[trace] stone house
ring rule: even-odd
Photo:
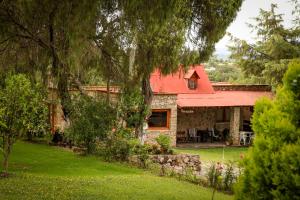
[[[165,134],[170,136],[172,141],[172,145],[175,146],[179,143],[201,143],[205,144],[218,143],[224,143],[226,134],[227,139],[230,137],[234,145],[240,145],[240,131],[250,128],[249,125],[255,102],[261,97],[272,97],[271,87],[264,85],[234,85],[226,83],[211,83],[208,78],[207,74],[205,73],[203,65],[197,65],[192,67],[186,72],[180,68],[176,73],[164,76],[158,70],[151,74],[150,81],[151,87],[154,95],[151,106],[152,114],[148,120],[148,129],[146,130],[145,141],[152,142],[160,134]],[[62,117],[62,113],[59,104],[50,104],[50,112],[51,128],[53,132],[58,128],[62,129],[66,126]],[[106,88],[97,86],[87,86],[83,89],[91,96],[98,95],[102,95],[106,93]],[[113,87],[111,92],[115,97],[118,93],[118,89]],[[51,99],[57,99],[55,92],[51,92]],[[193,130],[194,134],[192,138],[189,131]],[[211,134],[211,130],[214,130],[214,135]],[[213,136],[218,140],[213,140]]]
[[[204,143],[208,144],[214,142],[224,143],[225,139],[224,134],[227,134],[226,138],[231,138],[233,145],[240,145],[240,131],[251,131],[249,124],[255,102],[261,97],[272,97],[271,88],[266,85],[235,85],[224,83],[211,83],[208,78],[207,74],[205,73],[203,65],[198,65],[190,68],[186,73],[181,69],[176,73],[164,76],[157,70],[151,76],[150,81],[154,96],[153,101],[151,106],[152,114],[148,121],[149,126],[146,136],[146,140],[151,141],[160,134],[165,134],[171,136],[173,145],[176,146],[179,142],[184,143]],[[194,138],[189,136],[191,130],[194,130]],[[213,134],[216,138],[213,138],[211,130],[214,130]]]

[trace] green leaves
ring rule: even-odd
[[[239,185],[236,190],[237,194],[237,199],[295,199],[299,198],[300,184],[299,178],[300,160],[299,154],[300,136],[300,104],[298,87],[294,88],[293,84],[300,74],[300,62],[296,60],[289,64],[289,68],[284,77],[283,87],[278,89],[275,99],[273,100],[262,99],[256,103],[252,120],[253,128],[255,134],[254,147],[252,148],[244,166],[245,168],[243,176],[240,178]]]
[[[1,93],[0,103],[1,107],[0,114],[0,120],[2,127],[2,133],[12,135],[19,136],[23,132],[30,132],[41,131],[37,127],[42,127],[46,125],[47,111],[47,107],[43,101],[43,97],[41,93],[30,82],[25,75],[20,74],[18,75],[13,75],[7,78],[5,82],[5,86]]]
[[[78,146],[82,146],[87,147],[88,153],[92,153],[95,147],[95,143],[97,139],[102,141],[106,138],[108,134],[112,129],[116,119],[116,110],[110,105],[102,99],[93,98],[88,96],[85,96],[74,99],[74,111],[71,116],[71,123],[70,127],[66,130],[69,140],[74,141]]]
[[[261,10],[259,16],[254,18],[255,22],[249,25],[253,30],[257,32],[257,39],[254,44],[250,44],[245,41],[232,37],[232,41],[236,44],[230,47],[231,52],[231,56],[241,68],[246,76],[254,76],[262,79],[262,83],[272,84],[272,86],[276,86],[282,83],[282,78],[287,69],[287,65],[291,60],[300,56],[300,47],[298,39],[300,35],[299,28],[296,23],[292,28],[287,28],[283,26],[282,14],[277,14],[275,9],[277,8],[277,4],[272,4],[270,11]]]

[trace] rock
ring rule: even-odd
[[[162,163],[160,164],[164,163],[164,158],[162,157],[159,158],[159,163]]]
[[[166,167],[164,168],[170,168],[171,167],[170,163],[166,163],[164,166]]]
[[[178,166],[174,166],[174,171],[178,173],[182,173],[183,169],[182,167]]]
[[[187,157],[186,157],[183,159],[184,163],[188,163],[189,162],[189,158]]]

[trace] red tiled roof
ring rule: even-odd
[[[159,70],[157,70],[151,74],[150,81],[151,87],[153,92],[157,94],[157,93],[164,94],[213,94],[214,90],[204,70],[203,65],[196,65],[198,66],[191,67],[191,69],[186,73],[181,69],[180,69],[175,73],[168,75],[165,76],[161,74]],[[194,73],[195,71],[199,77],[197,81],[197,88],[193,90],[188,88],[187,79],[184,79],[185,76],[192,72],[191,77]]]
[[[196,75],[196,77],[199,78],[201,77],[198,75],[196,70],[194,69],[190,69],[190,71],[189,69],[187,73],[185,73],[184,78],[186,79],[190,79],[195,73]]]
[[[177,105],[180,107],[205,107],[238,106],[253,106],[258,99],[262,97],[265,97],[272,98],[272,94],[271,92],[259,91],[216,91],[216,93],[212,94],[178,94],[177,99]]]

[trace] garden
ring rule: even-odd
[[[36,144],[25,142],[19,142],[15,145],[11,158],[10,167],[12,175],[10,178],[0,178],[0,199],[121,199],[211,199],[212,189],[199,186],[194,184],[168,177],[160,177],[148,171],[130,166],[128,164],[116,162],[111,163],[103,161],[103,159],[93,156],[82,156],[76,155],[69,150],[59,147],[42,144]],[[232,196],[217,192],[216,199],[232,199]]]
[[[221,70],[211,74],[212,79],[221,80],[219,74],[226,75],[230,83],[270,85],[274,94],[271,99],[265,97],[255,102],[250,124],[255,136],[250,148],[225,146],[220,148],[200,149],[176,148],[171,128],[177,127],[170,113],[178,104],[174,94],[160,94],[166,101],[173,100],[172,108],[156,113],[157,127],[149,127],[147,122],[155,108],[151,107],[155,97],[151,80],[152,72],[159,71],[158,76],[174,74],[180,69],[187,71],[191,66],[208,61],[215,49],[216,43],[222,38],[242,7],[243,0],[228,0],[192,1],[178,0],[167,1],[131,0],[95,0],[81,1],[63,0],[59,1],[47,0],[16,1],[2,0],[0,6],[0,199],[213,199],[300,199],[300,27],[300,5],[298,0],[290,0],[292,18],[290,28],[283,25],[283,15],[277,13],[277,4],[271,4],[271,10],[260,10],[251,27],[257,36],[253,44],[230,35],[232,44],[229,48],[231,54],[229,58],[230,65],[223,73],[221,64],[212,70]],[[182,86],[195,90],[199,76]],[[240,124],[232,114],[229,119],[235,126],[231,130],[239,131]],[[150,128],[158,132],[152,139],[147,132]],[[229,140],[240,140],[230,135]],[[184,114],[193,114],[187,109]],[[222,117],[226,119],[226,111]]]

